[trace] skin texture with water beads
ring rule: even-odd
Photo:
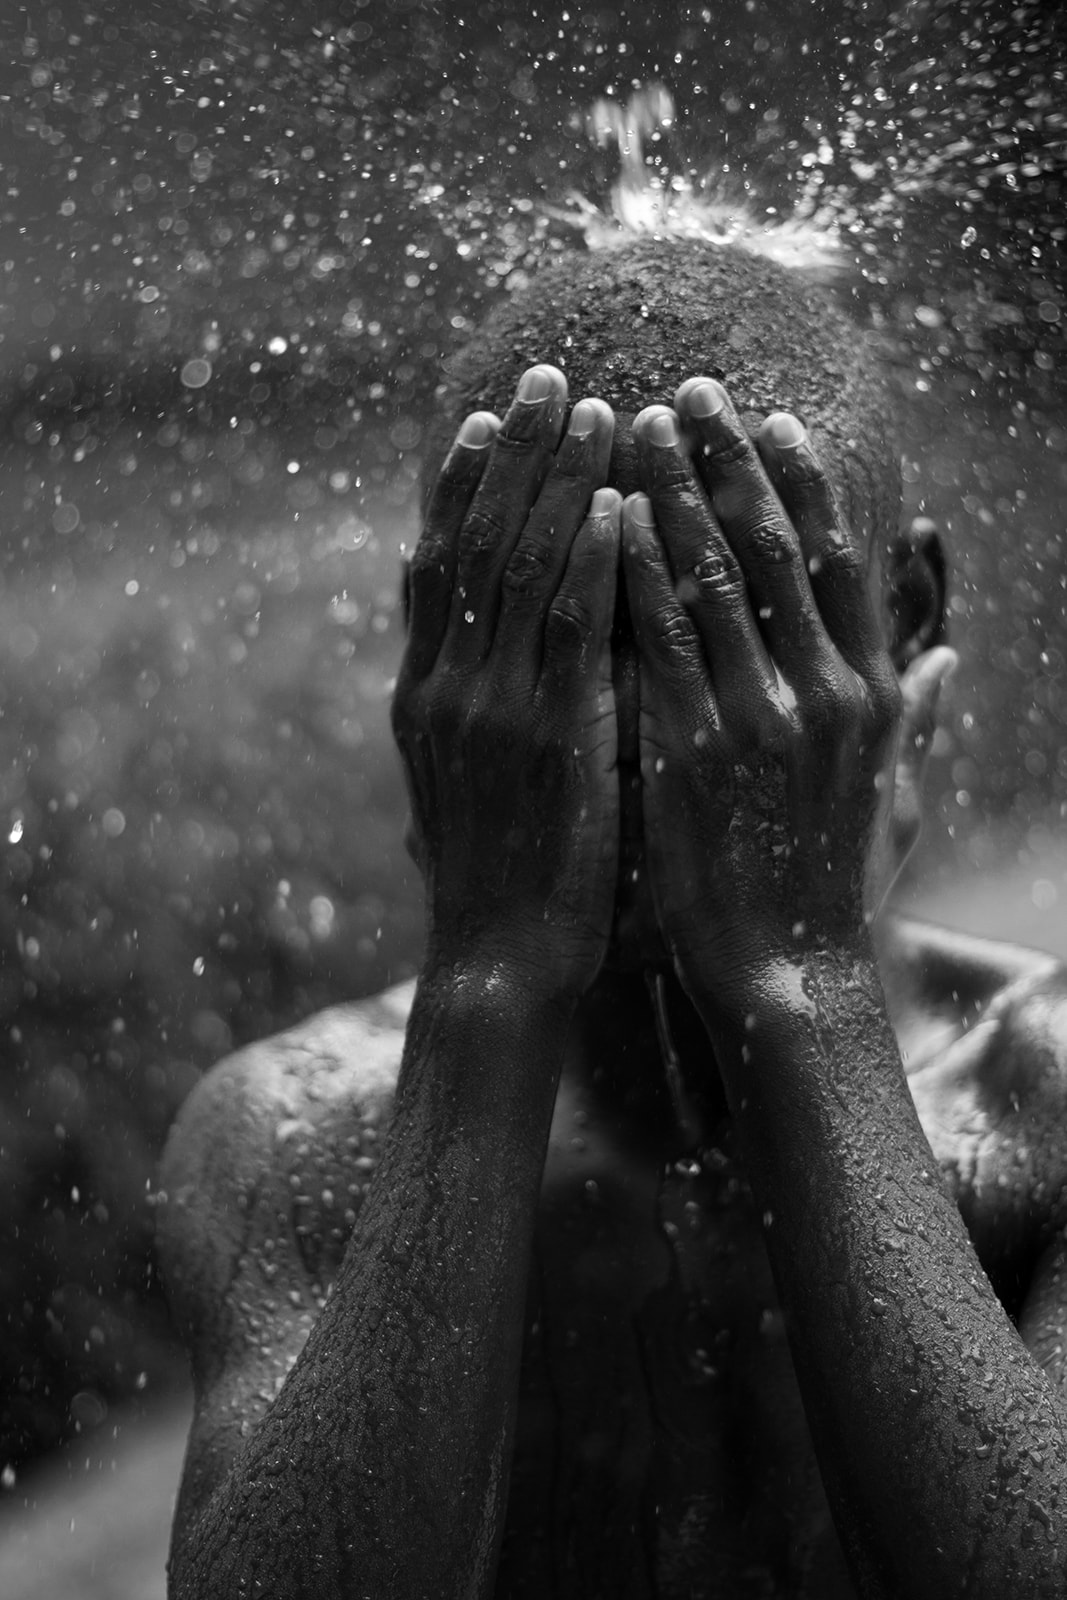
[[[1067,1473],[1061,1282],[1067,983],[1053,960],[871,911],[907,848],[949,652],[939,646],[938,586],[895,661],[870,590],[903,574],[868,562],[806,428],[780,409],[751,433],[722,385],[707,376],[640,410],[631,428],[640,492],[606,489],[615,422],[607,405],[569,407],[563,371],[543,362],[525,371],[501,423],[484,409],[465,422],[432,492],[410,579],[410,639],[394,707],[427,892],[428,950],[418,986],[333,1012],[225,1062],[190,1099],[169,1145],[161,1243],[172,1299],[193,1355],[197,1408],[171,1554],[175,1597],[227,1594],[535,1597],[912,1596],[1060,1594]],[[616,758],[628,733],[612,670],[613,587],[626,589],[638,670],[637,764],[652,916],[674,967],[658,996],[610,960],[622,805]],[[887,526],[876,455],[844,484],[866,532]],[[836,323],[809,320],[795,343],[837,373]],[[730,262],[738,323],[760,306],[761,267]],[[620,339],[641,307],[619,294]],[[665,1030],[676,1062],[675,1093],[663,1070]]]

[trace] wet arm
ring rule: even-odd
[[[766,1236],[820,1463],[840,1533],[865,1594],[880,1596],[1062,1594],[1067,1568],[1067,1440],[1062,1402],[1024,1345],[983,1274],[955,1205],[945,1192],[913,1106],[869,951],[832,952],[762,973],[730,1022],[719,1004],[706,1009],[766,1225]]]
[[[646,493],[624,506],[623,554],[641,661],[643,812],[658,918],[680,974],[709,1031],[765,1222],[767,1240],[824,1479],[860,1591],[874,1597],[1057,1595],[1067,1592],[1067,1435],[1059,1398],[1017,1334],[984,1275],[915,1113],[879,980],[864,911],[891,781],[901,698],[869,597],[866,568],[812,447],[797,420],[780,414],[763,425],[757,454],[721,388],[695,379],[676,395],[677,419],[654,407],[633,423]],[[906,669],[903,700],[932,707],[950,652],[919,654]],[[693,465],[678,445],[678,423],[689,433]]]
[[[238,1594],[399,1597],[489,1594],[506,1487],[529,1242],[569,1008],[537,996],[525,975],[498,970],[455,971],[422,980],[414,1002],[393,1123],[381,1165],[365,1201],[330,1298],[278,1400],[172,1554],[171,1595],[206,1600]]]
[[[477,1600],[491,1591],[507,1486],[528,1254],[563,1045],[571,1013],[601,966],[610,931],[619,829],[609,642],[618,551],[619,496],[602,488],[614,423],[608,407],[592,399],[576,406],[561,440],[567,386],[555,368],[532,368],[502,424],[481,413],[466,421],[438,481],[410,571],[411,629],[393,708],[426,883],[428,953],[410,1017],[390,1132],[327,1303],[282,1391],[176,1548],[171,1577],[175,1600],[217,1600],[236,1594],[371,1600]]]

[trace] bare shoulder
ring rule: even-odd
[[[194,1383],[194,1416],[175,1526],[175,1535],[195,1517],[246,1437],[277,1395],[321,1310],[357,1217],[391,1111],[414,984],[407,984],[371,999],[325,1010],[290,1030],[237,1051],[208,1072],[190,1095],[173,1126],[162,1160],[157,1228],[158,1255],[169,1302],[190,1358]]]
[[[987,1270],[1001,1259],[1030,1253],[1067,1220],[1067,967],[1053,956],[1018,945],[975,937],[910,919],[897,918],[881,960],[889,1005],[902,1047],[912,1095],[932,1148],[958,1199]]]
[[[231,1291],[240,1262],[255,1244],[269,1255],[294,1242],[313,1280],[325,1286],[351,1224],[368,1173],[372,1170],[381,1126],[391,1107],[413,986],[409,983],[372,999],[325,1010],[287,1031],[237,1051],[208,1072],[187,1099],[171,1131],[160,1167],[159,1249],[173,1310],[187,1332],[199,1332],[205,1306],[214,1307]],[[255,1239],[269,1198],[275,1228],[291,1230],[291,1237]]]

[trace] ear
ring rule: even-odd
[[[929,518],[916,516],[907,532],[899,536],[890,549],[885,576],[885,602],[889,620],[888,647],[894,665],[900,674],[914,658],[946,641],[946,563],[937,527]]]

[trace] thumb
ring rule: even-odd
[[[950,648],[942,646],[919,654],[910,662],[901,678],[902,711],[897,760],[897,779],[919,783],[931,748],[936,727],[936,713],[942,687],[958,666],[958,654]]]
[[[939,646],[914,658],[901,677],[902,714],[893,785],[892,814],[887,842],[888,850],[883,892],[887,892],[917,843],[922,823],[921,787],[926,762],[933,744],[938,700],[944,683],[956,668],[958,658],[954,650]]]

